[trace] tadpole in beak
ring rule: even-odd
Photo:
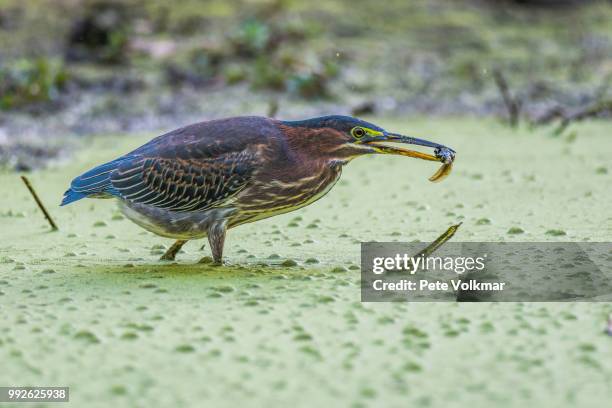
[[[455,157],[455,151],[443,145],[425,140],[392,133],[384,133],[380,136],[372,137],[362,142],[374,149],[377,153],[399,155],[417,158],[430,161],[437,161],[443,163],[441,167],[428,179],[433,182],[438,182],[444,179],[451,173],[452,167]],[[433,156],[429,154],[407,149],[394,147],[377,143],[380,142],[391,142],[424,146],[435,148]]]

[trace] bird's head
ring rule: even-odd
[[[380,127],[368,122],[348,116],[326,116],[300,121],[281,121],[282,130],[295,146],[312,156],[344,161],[348,161],[359,156],[369,154],[386,154],[406,156],[444,163],[442,167],[429,179],[433,181],[440,181],[450,173],[455,155],[454,150],[440,144],[417,138],[389,132]],[[387,145],[383,142],[390,142],[430,147],[434,149],[434,155],[412,150]]]

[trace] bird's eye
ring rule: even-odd
[[[364,129],[360,127],[356,127],[351,130],[351,132],[352,136],[356,138],[361,138],[361,137],[365,136],[366,133]]]

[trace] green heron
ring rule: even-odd
[[[438,181],[450,173],[455,151],[437,143],[388,132],[373,124],[348,116],[326,116],[300,121],[283,121],[261,117],[236,117],[196,123],[162,135],[123,156],[94,168],[75,178],[64,195],[61,206],[85,198],[118,198],[121,211],[136,224],[156,234],[177,240],[161,259],[172,260],[183,245],[189,240],[208,237],[214,262],[221,263],[225,236],[227,229],[298,209],[314,202],[326,194],[340,177],[343,166],[356,157],[372,154],[395,154],[444,163],[429,180]],[[435,148],[435,155],[385,145],[380,142],[394,142]]]

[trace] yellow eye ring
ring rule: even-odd
[[[351,130],[351,135],[357,139],[361,138],[366,135],[366,131],[362,128],[360,127],[356,127]]]

